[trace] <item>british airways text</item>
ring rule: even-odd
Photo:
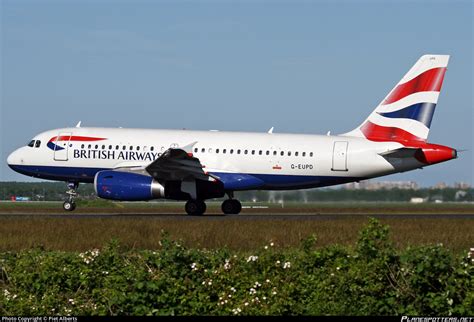
[[[159,157],[162,153],[154,152],[116,151],[104,150],[83,150],[75,149],[73,155],[74,158],[87,159],[108,159],[142,161],[152,161]]]

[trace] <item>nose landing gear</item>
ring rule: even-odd
[[[79,185],[79,183],[75,182],[69,182],[67,183],[68,189],[68,191],[66,191],[67,196],[68,195],[67,199],[63,204],[63,209],[66,211],[72,211],[76,209],[75,199],[77,195],[76,191]]]

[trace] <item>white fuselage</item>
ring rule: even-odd
[[[103,128],[64,128],[43,132],[32,139],[41,141],[39,147],[25,146],[12,153],[8,159],[8,163],[14,170],[27,175],[53,180],[84,182],[93,182],[95,174],[100,170],[120,168],[126,166],[146,166],[168,149],[192,145],[193,156],[198,158],[207,173],[233,173],[258,175],[265,183],[264,189],[293,189],[318,187],[366,179],[421,167],[423,165],[414,159],[401,160],[397,163],[387,161],[380,153],[402,147],[402,144],[395,142],[373,142],[363,138],[344,136],[333,136],[290,134],[210,131]],[[61,137],[70,137],[70,141],[61,141]]]

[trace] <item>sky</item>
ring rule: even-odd
[[[382,180],[413,180],[424,186],[445,182],[465,181],[473,185],[473,22],[474,10],[472,1],[134,1],[66,1],[0,0],[1,56],[0,77],[0,180],[34,181],[14,172],[5,165],[8,154],[29,141],[35,134],[49,129],[73,126],[80,120],[84,126],[246,131],[263,132],[274,126],[274,132],[325,134],[328,130],[333,134],[348,132],[361,123],[417,60],[422,54],[450,54],[451,58],[431,127],[429,142],[465,149],[458,159],[423,169],[382,178]]]

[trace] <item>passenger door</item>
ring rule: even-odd
[[[69,144],[71,137],[72,133],[70,132],[62,132],[60,133],[59,133],[54,143],[54,160],[57,161],[68,161],[68,152]]]
[[[346,141],[336,141],[335,143],[334,141],[333,154],[332,166],[331,170],[334,171],[348,171],[347,164],[347,158],[348,142]]]

